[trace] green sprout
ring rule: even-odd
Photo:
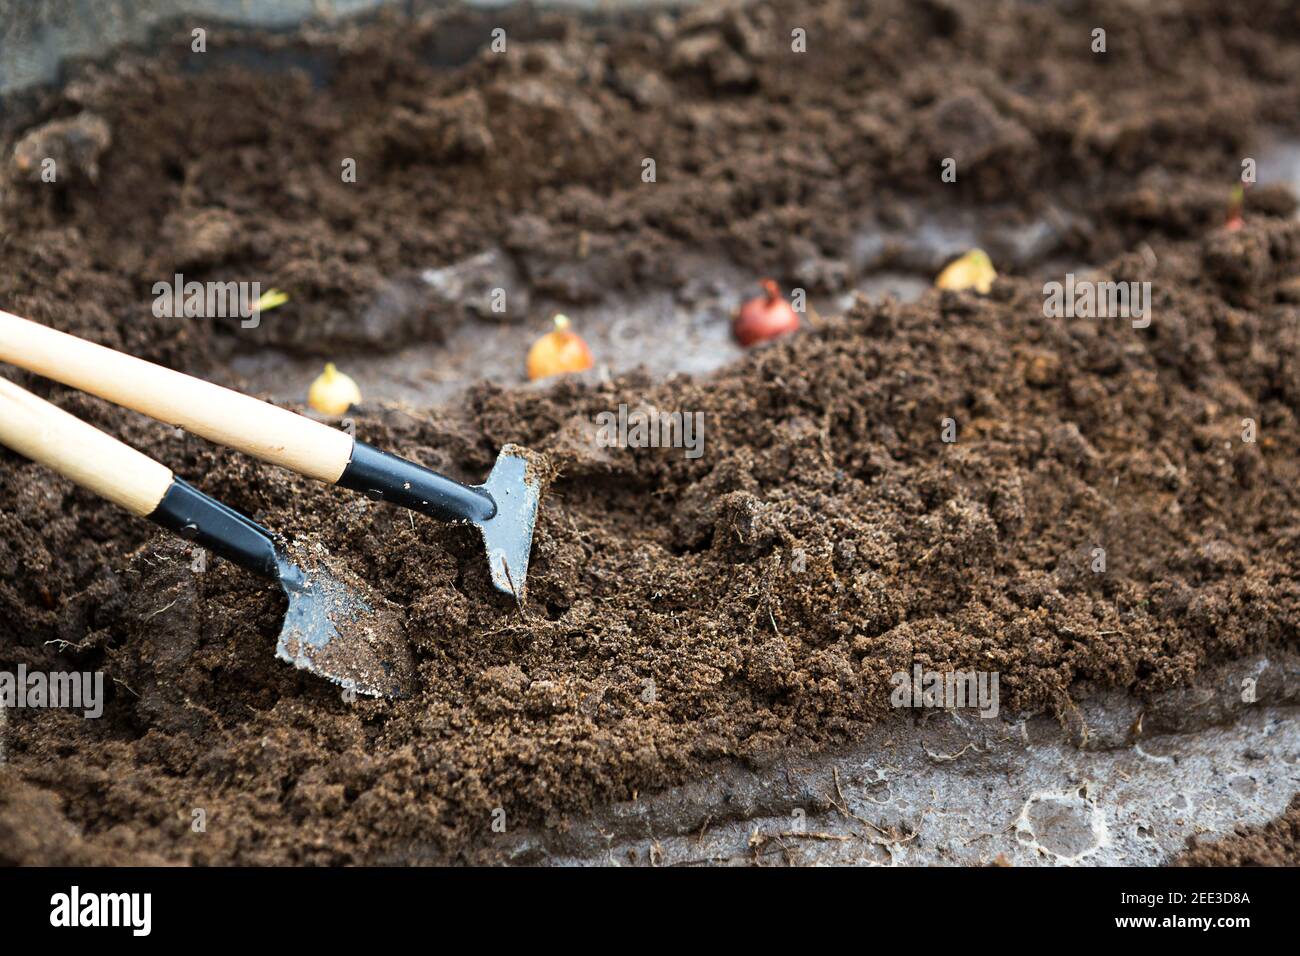
[[[258,313],[264,312],[275,308],[289,301],[289,295],[281,290],[275,289],[271,289],[261,295],[254,305],[254,311]]]

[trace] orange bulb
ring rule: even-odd
[[[530,348],[527,358],[527,374],[531,381],[561,374],[583,371],[592,367],[594,363],[591,351],[583,339],[569,328],[571,322],[565,315],[557,315],[554,320],[555,328],[538,339]]]

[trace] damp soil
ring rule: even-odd
[[[483,481],[502,443],[540,451],[555,474],[541,503],[525,601],[495,593],[476,534],[337,492],[10,369],[5,374],[165,462],[188,480],[289,538],[324,548],[405,613],[418,689],[402,701],[360,700],[273,657],[286,600],[278,589],[168,537],[30,463],[0,451],[0,664],[47,670],[103,670],[111,693],[101,720],[59,711],[6,710],[0,800],[0,861],[42,863],[288,863],[495,862],[504,858],[500,827],[536,827],[708,775],[717,765],[853,744],[890,711],[891,674],[912,668],[999,671],[1003,711],[1070,716],[1074,699],[1102,688],[1152,695],[1193,684],[1208,666],[1297,642],[1300,234],[1291,189],[1262,184],[1248,192],[1244,229],[1223,230],[1225,198],[1250,150],[1300,117],[1300,21],[1291,5],[1009,4],[991,8],[898,2],[765,4],[591,19],[533,12],[392,14],[262,39],[224,30],[206,60],[189,55],[189,29],[162,32],[150,49],[73,69],[66,85],[12,102],[3,117],[5,187],[0,196],[0,306],[171,366],[239,385],[238,366],[266,350],[345,359],[446,341],[483,317],[454,286],[435,296],[422,273],[489,253],[492,275],[509,277],[519,365],[545,308],[669,291],[689,305],[713,258],[853,303],[703,375],[622,370],[532,387],[480,382],[440,402],[371,403],[352,414],[358,437],[469,481]],[[1012,230],[1035,223],[1034,244],[998,254],[1004,274],[988,296],[928,290],[914,302],[851,294],[884,270],[920,267],[877,236],[920,229],[920,208],[958,208]],[[1152,282],[1152,322],[1043,318],[1042,275],[1055,262],[1091,263],[1095,277]],[[259,281],[292,297],[252,330],[231,321],[154,317],[152,286],[180,271],[187,279]],[[601,447],[595,416],[622,406],[705,415],[704,450]],[[62,181],[43,185],[24,156],[59,154]],[[1110,24],[1104,58],[1087,48],[1093,24]],[[507,54],[485,49],[494,25],[508,28]],[[958,183],[938,182],[942,158],[958,159]],[[789,51],[794,27],[808,30],[810,53]],[[342,160],[356,159],[357,182],[341,182]],[[657,182],[642,182],[643,158],[656,159]]]

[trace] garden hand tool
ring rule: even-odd
[[[174,476],[170,469],[85,422],[0,377],[0,443],[132,512],[199,544],[253,572],[278,582],[289,600],[277,647],[278,658],[330,679],[352,691],[375,696],[406,696],[414,677],[414,664],[397,610],[379,599],[361,595],[323,567],[306,568],[290,559],[265,528]]]
[[[346,487],[445,521],[474,524],[482,534],[494,587],[522,602],[540,491],[540,478],[521,447],[504,445],[485,484],[467,485],[359,441],[343,431],[232,390],[145,361],[0,311],[0,359],[309,477]]]

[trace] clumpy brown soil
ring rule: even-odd
[[[1013,221],[1063,211],[1050,254],[1154,287],[1153,323],[1043,317],[1041,283],[1009,275],[987,296],[931,292],[915,305],[864,301],[703,380],[575,380],[539,390],[480,385],[455,409],[367,408],[357,415],[358,438],[478,482],[505,441],[543,451],[558,473],[542,503],[523,608],[491,590],[478,536],[325,488],[17,372],[16,379],[155,456],[214,495],[295,539],[319,542],[406,611],[421,687],[410,701],[355,701],[272,658],[284,602],[278,590],[219,560],[200,566],[184,546],[12,454],[0,453],[0,664],[105,670],[113,695],[102,721],[55,711],[9,711],[0,787],[0,861],[13,862],[353,863],[496,860],[493,820],[520,827],[688,780],[720,760],[844,744],[889,711],[890,674],[922,666],[1000,671],[1003,710],[1065,710],[1079,681],[1148,693],[1191,682],[1205,664],[1295,642],[1300,609],[1297,312],[1300,235],[1287,189],[1253,189],[1241,233],[1218,228],[1241,158],[1269,128],[1300,116],[1300,22],[1290,5],[1006,5],[995,10],[905,2],[759,5],[617,22],[509,14],[510,54],[477,53],[490,27],[462,13],[281,37],[271,45],[304,68],[275,77],[219,50],[200,69],[176,52],[89,69],[7,122],[11,145],[41,122],[89,111],[109,123],[113,141],[81,176],[53,189],[12,178],[0,204],[0,306],[155,360],[222,379],[226,357],[270,342],[296,349],[382,348],[444,334],[455,312],[384,306],[401,276],[500,244],[518,261],[527,288],[563,299],[683,280],[683,254],[704,250],[794,282],[838,273],[864,223],[907,223],[913,202],[991,204]],[[257,329],[152,317],[150,286],[178,270],[193,279],[259,279],[294,296]],[[597,448],[594,416],[624,404],[705,413],[705,450]],[[1107,24],[1110,53],[1099,59],[1086,46],[1092,25]],[[791,27],[808,29],[810,54],[788,53]],[[942,157],[959,159],[958,185],[937,182]],[[340,183],[340,158],[358,159],[358,184]],[[640,182],[645,155],[657,158],[658,183]],[[1258,441],[1242,442],[1242,419],[1258,423]],[[941,441],[942,419],[956,421],[958,441]]]

